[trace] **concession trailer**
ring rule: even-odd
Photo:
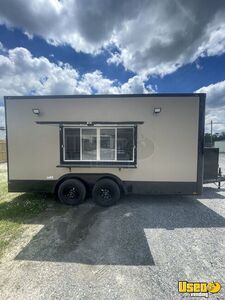
[[[92,195],[95,202],[104,206],[112,205],[119,200],[122,194],[201,194],[203,182],[204,127],[205,105],[205,94],[155,94],[133,95],[106,95],[36,96],[8,96],[4,97],[7,135],[8,179],[8,192],[53,192],[64,203],[73,205],[81,203],[88,195]]]

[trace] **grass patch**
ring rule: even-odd
[[[37,193],[33,194],[23,193],[7,193],[7,175],[6,164],[0,164],[0,257],[9,246],[12,241],[19,237],[22,232],[24,227],[23,224],[30,223],[30,220],[46,209],[48,204],[46,200],[46,195]]]

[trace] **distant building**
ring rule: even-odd
[[[219,148],[219,152],[221,153],[225,153],[225,140],[221,140],[223,141],[215,141],[214,146],[216,147],[214,148]]]

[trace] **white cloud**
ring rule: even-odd
[[[16,49],[11,49],[5,54],[0,56],[0,96],[10,94],[14,95],[39,94],[70,94],[117,93],[143,93],[154,90],[145,87],[144,82],[146,78],[135,76],[129,79],[128,83],[121,84],[115,80],[111,80],[103,76],[101,72],[97,70],[91,73],[87,73],[81,76],[71,65],[60,62],[57,64],[50,62],[46,57],[33,57],[31,53],[25,48],[14,48]]]
[[[144,83],[146,79],[143,77],[136,75],[128,80],[128,82],[124,83],[120,88],[120,92],[124,94],[129,94],[133,92],[131,91],[136,91],[134,92],[140,94],[145,93],[154,93],[156,92],[154,88],[150,85],[149,84],[146,88]]]
[[[47,58],[43,57],[36,58],[32,56],[28,50],[24,48],[16,48],[8,51],[7,55],[0,55],[0,96],[11,94],[14,95],[24,95],[33,93],[38,94],[44,93],[49,94],[49,93],[72,92],[76,92],[76,80],[78,77],[78,73],[68,65],[64,64],[61,66],[51,63]]]
[[[114,44],[120,52],[112,53],[112,57],[108,59],[108,63],[123,64],[125,68],[139,74],[154,74],[163,75],[173,72],[182,65],[193,61],[202,56],[220,55],[225,52],[225,0],[212,1],[198,0],[166,0],[162,1],[152,0],[125,0],[121,1],[109,0],[94,0],[87,3],[82,0],[37,0],[33,1],[19,0],[0,0],[0,23],[9,26],[21,28],[30,38],[34,34],[41,36],[50,43],[57,45],[62,44],[69,44],[77,51],[88,53],[96,53]]]
[[[118,65],[122,63],[122,61],[120,53],[116,52],[117,53],[111,53],[111,56],[107,59],[107,63],[109,64],[113,64]]]
[[[225,131],[225,80],[220,82],[203,87],[197,90],[196,92],[202,93],[206,93],[206,132],[210,132],[210,125],[211,119],[214,123],[213,128],[214,128],[214,132],[218,132]]]
[[[202,39],[202,42],[195,54],[194,59],[198,57],[210,56],[219,55],[223,54],[225,51],[225,40],[224,42],[225,34],[225,23],[224,18],[225,16],[224,11],[222,11],[218,13],[217,14],[213,20],[208,25],[205,31],[204,36]]]
[[[4,53],[8,51],[7,50],[3,45],[1,41],[0,42],[0,53]]]
[[[0,55],[0,105],[1,105],[4,95],[16,95],[67,94],[109,94],[132,93],[141,93],[154,92],[154,90],[151,86],[145,87],[145,80],[147,79],[139,76],[135,76],[129,79],[126,83],[122,84],[117,81],[106,78],[101,72],[97,70],[94,72],[81,75],[70,65],[60,62],[57,64],[50,62],[46,57],[33,57],[31,53],[25,48],[15,48],[7,51],[7,52]],[[0,106],[0,125],[3,121],[3,116],[2,107]]]
[[[126,69],[132,70],[134,72],[148,74],[154,74],[162,76],[173,72],[183,65],[194,61],[199,57],[223,54],[225,50],[225,3],[220,1],[212,2],[205,5],[205,1],[160,1],[149,6],[142,11],[136,19],[131,20],[126,23],[126,30],[121,31],[117,36],[117,45],[121,52],[120,55],[113,56],[112,59],[115,63],[122,62]]]

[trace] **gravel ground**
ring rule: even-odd
[[[209,299],[225,299],[225,197],[225,188],[219,190],[212,184],[205,186],[203,195],[199,196],[141,197],[134,196],[125,198],[116,206],[105,209],[96,206],[89,201],[76,208],[56,209],[53,203],[39,218],[29,224],[20,241],[15,243],[11,251],[3,257],[0,267],[0,299],[6,299],[132,299],[154,299],[167,300],[182,299],[181,295],[177,293],[178,280],[197,281],[219,281],[223,287],[220,293],[214,295],[210,294]],[[225,174],[225,156],[221,156],[221,161]],[[187,297],[183,299],[205,299],[199,298]]]

